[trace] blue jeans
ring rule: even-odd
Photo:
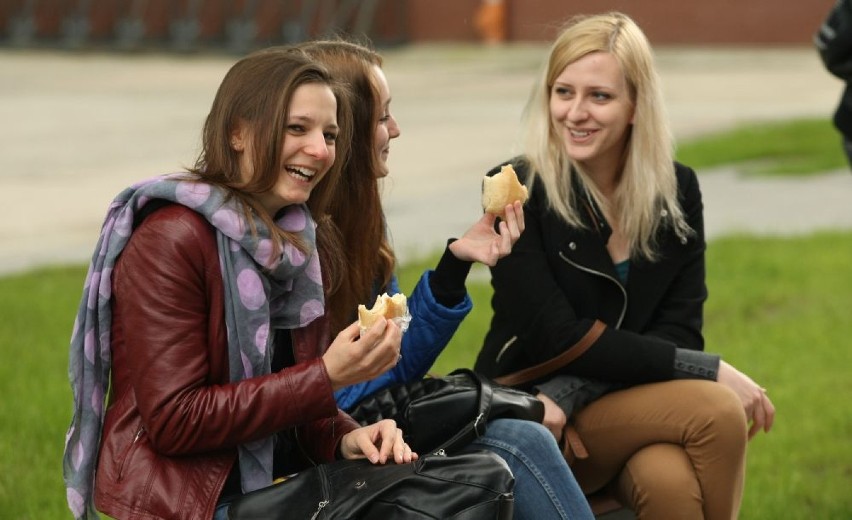
[[[488,423],[485,435],[471,443],[469,448],[489,450],[504,459],[515,476],[514,502],[514,518],[520,520],[548,520],[553,519],[590,520],[594,518],[583,493],[562,454],[553,435],[542,424],[514,419],[497,419]]]
[[[230,502],[221,503],[221,501],[217,506],[214,512],[213,519],[211,520],[228,520],[228,511]]]

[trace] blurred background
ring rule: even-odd
[[[706,344],[768,388],[779,413],[774,430],[750,443],[747,487],[741,519],[852,519],[852,405],[841,396],[851,392],[852,283],[852,176],[831,118],[845,85],[826,71],[811,41],[835,0],[242,0],[0,0],[0,355],[0,518],[69,518],[60,471],[62,441],[71,412],[66,349],[85,274],[107,205],[120,190],[138,180],[194,164],[202,125],[222,76],[238,58],[257,48],[337,35],[371,40],[381,53],[403,136],[392,142],[391,175],[382,182],[387,220],[399,259],[402,290],[410,289],[450,236],[457,236],[481,215],[480,189],[483,173],[516,154],[517,126],[530,89],[560,24],[574,14],[621,10],[636,19],[654,46],[679,159],[697,170],[704,199],[710,297],[706,310]],[[475,307],[434,368],[438,374],[471,364],[490,319],[488,271],[477,267],[467,282]]]
[[[3,0],[0,4],[0,33],[10,47],[98,48],[124,50],[153,48],[181,52],[218,49],[240,52],[262,45],[294,42],[340,33],[366,35],[379,46],[442,41],[462,42],[483,41],[493,42],[546,41],[553,37],[556,25],[571,13],[620,10],[632,15],[655,44],[758,45],[799,44],[808,41],[833,1],[716,0],[705,2],[686,2],[679,0],[252,0]]]
[[[617,9],[635,17],[656,49],[675,137],[680,141],[743,123],[804,117],[829,118],[843,85],[825,71],[810,41],[834,0],[717,0],[699,3],[667,0],[0,0],[0,151],[0,190],[6,202],[0,206],[0,273],[89,258],[106,206],[113,196],[132,181],[192,165],[197,154],[200,129],[220,79],[238,57],[258,48],[338,35],[368,39],[383,53],[403,137],[395,141],[390,159],[392,175],[384,184],[389,225],[402,261],[438,250],[448,236],[461,233],[478,215],[480,180],[484,172],[514,154],[515,129],[529,90],[558,26],[571,15]],[[764,185],[732,189],[728,178],[716,176],[705,186],[709,234],[737,228],[766,231],[783,224],[786,231],[838,224],[852,225],[850,213],[823,200],[825,192],[846,203],[834,180],[781,187],[774,197],[762,197],[776,210],[755,212],[751,202]],[[809,192],[819,210],[803,220],[790,221],[787,194],[797,194]]]

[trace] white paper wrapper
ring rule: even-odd
[[[403,334],[407,331],[409,324],[413,318],[407,309],[404,315],[400,317],[396,317],[391,319],[400,329]],[[367,328],[362,326],[360,328],[360,335],[363,336]]]

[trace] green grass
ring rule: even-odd
[[[0,343],[3,347],[4,359],[0,366],[0,467],[0,516],[7,518],[49,519],[70,518],[70,513],[64,505],[65,492],[62,477],[61,455],[72,406],[67,367],[69,341],[85,275],[84,268],[60,268],[39,271],[24,275],[0,278],[0,314],[2,321],[0,328]]]
[[[679,161],[699,170],[736,163],[743,173],[780,175],[799,175],[816,174],[849,166],[842,150],[840,135],[829,119],[801,119],[774,123],[749,124],[727,131],[704,136],[681,143],[678,147],[676,155]]]
[[[779,415],[772,433],[758,436],[750,444],[742,519],[840,519],[852,517],[852,433],[852,406],[848,397],[852,388],[849,368],[852,364],[852,320],[848,319],[852,306],[852,232],[787,239],[736,237],[712,241],[708,251],[708,283],[711,295],[706,308],[706,334],[708,346],[768,388]],[[43,269],[0,279],[1,344],[7,357],[0,366],[0,510],[4,519],[68,519],[61,473],[61,455],[72,402],[67,379],[67,346],[85,274],[83,267]],[[469,286],[475,308],[436,365],[435,372],[445,373],[457,367],[471,366],[489,320],[490,287],[479,269],[472,274]],[[400,269],[401,287],[409,292],[429,261]]]

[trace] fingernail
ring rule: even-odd
[[[374,464],[378,462],[379,458],[378,454],[374,454],[369,457],[370,462]]]

